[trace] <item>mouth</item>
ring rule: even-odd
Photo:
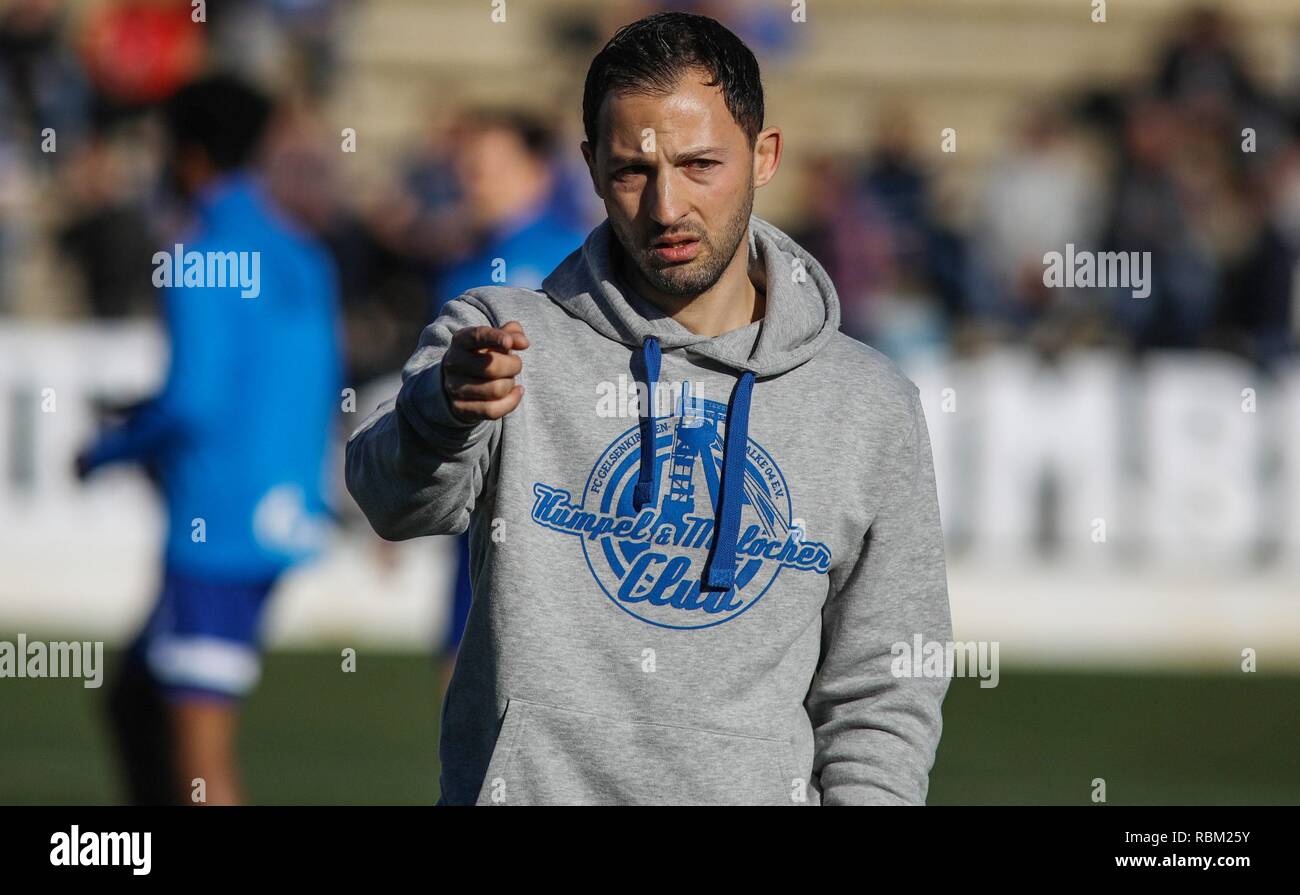
[[[662,237],[652,242],[650,247],[655,256],[666,263],[679,263],[691,260],[697,255],[700,247],[700,240],[692,236],[678,236],[674,237]]]

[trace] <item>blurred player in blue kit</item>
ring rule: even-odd
[[[325,500],[326,458],[343,382],[335,271],[326,251],[274,206],[252,168],[273,111],[269,99],[229,76],[213,76],[182,89],[164,108],[173,182],[193,213],[192,229],[181,238],[184,253],[231,264],[255,274],[255,285],[186,285],[180,269],[161,293],[171,350],[170,367],[162,391],[104,434],[77,458],[80,477],[116,461],[145,464],[157,476],[168,516],[159,593],[154,608],[128,652],[109,696],[110,719],[133,803],[185,802],[234,803],[242,800],[235,745],[241,702],[260,678],[260,623],[268,597],[285,570],[318,552],[331,517]]]

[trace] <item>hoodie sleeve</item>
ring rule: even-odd
[[[399,395],[378,408],[349,439],[346,450],[346,483],[349,491],[377,533],[388,540],[403,540],[424,535],[460,534],[468,528],[470,515],[488,477],[501,426],[500,419],[467,424],[452,415],[443,387],[441,361],[455,333],[466,326],[496,325],[478,303],[465,295],[446,303],[434,322],[423,331],[418,348],[404,368]]]
[[[908,661],[897,663],[910,672],[914,641],[947,643],[952,638],[943,541],[928,432],[916,389],[912,386],[910,432],[888,461],[883,497],[855,565],[824,606],[821,657],[806,703],[814,729],[814,776],[820,779],[822,805],[891,804],[923,804],[942,726],[941,705],[949,686],[946,667],[938,678],[894,675],[895,644],[906,644]]]

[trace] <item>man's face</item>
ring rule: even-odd
[[[458,182],[474,219],[479,224],[495,223],[505,214],[521,188],[521,181],[537,176],[535,172],[538,164],[529,154],[521,138],[507,127],[489,127],[471,128],[459,141],[453,156],[453,163]]]
[[[755,155],[744,133],[725,105],[721,88],[704,86],[708,73],[689,72],[670,95],[611,94],[606,97],[598,120],[598,148],[593,156],[589,144],[582,144],[598,194],[602,197],[613,230],[628,257],[649,285],[665,295],[688,297],[707,291],[719,280],[746,235],[755,189]]]

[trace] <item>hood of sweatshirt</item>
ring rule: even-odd
[[[662,351],[680,349],[689,355],[726,366],[740,374],[729,402],[714,543],[705,566],[702,588],[728,591],[734,584],[742,509],[749,412],[756,379],[783,374],[815,356],[837,332],[840,319],[839,302],[831,280],[819,263],[778,228],[751,214],[748,241],[748,271],[752,283],[767,296],[764,318],[723,334],[708,336],[695,334],[629,289],[616,275],[612,252],[615,236],[607,219],[543,283],[543,291],[570,313],[588,323],[595,331],[640,353],[638,379],[647,384],[647,400],[639,404],[641,443],[653,443],[657,421],[653,412]],[[636,512],[653,502],[659,491],[659,466],[652,451],[643,451],[632,503]]]
[[[748,245],[750,281],[766,292],[767,302],[764,319],[720,335],[708,337],[693,333],[620,283],[612,265],[611,244],[615,238],[608,219],[594,229],[583,243],[543,281],[542,288],[549,297],[605,337],[640,351],[648,337],[654,337],[661,350],[683,349],[688,353],[761,378],[781,374],[802,364],[821,350],[837,331],[840,323],[839,301],[832,282],[820,264],[778,228],[757,216],[751,216]]]

